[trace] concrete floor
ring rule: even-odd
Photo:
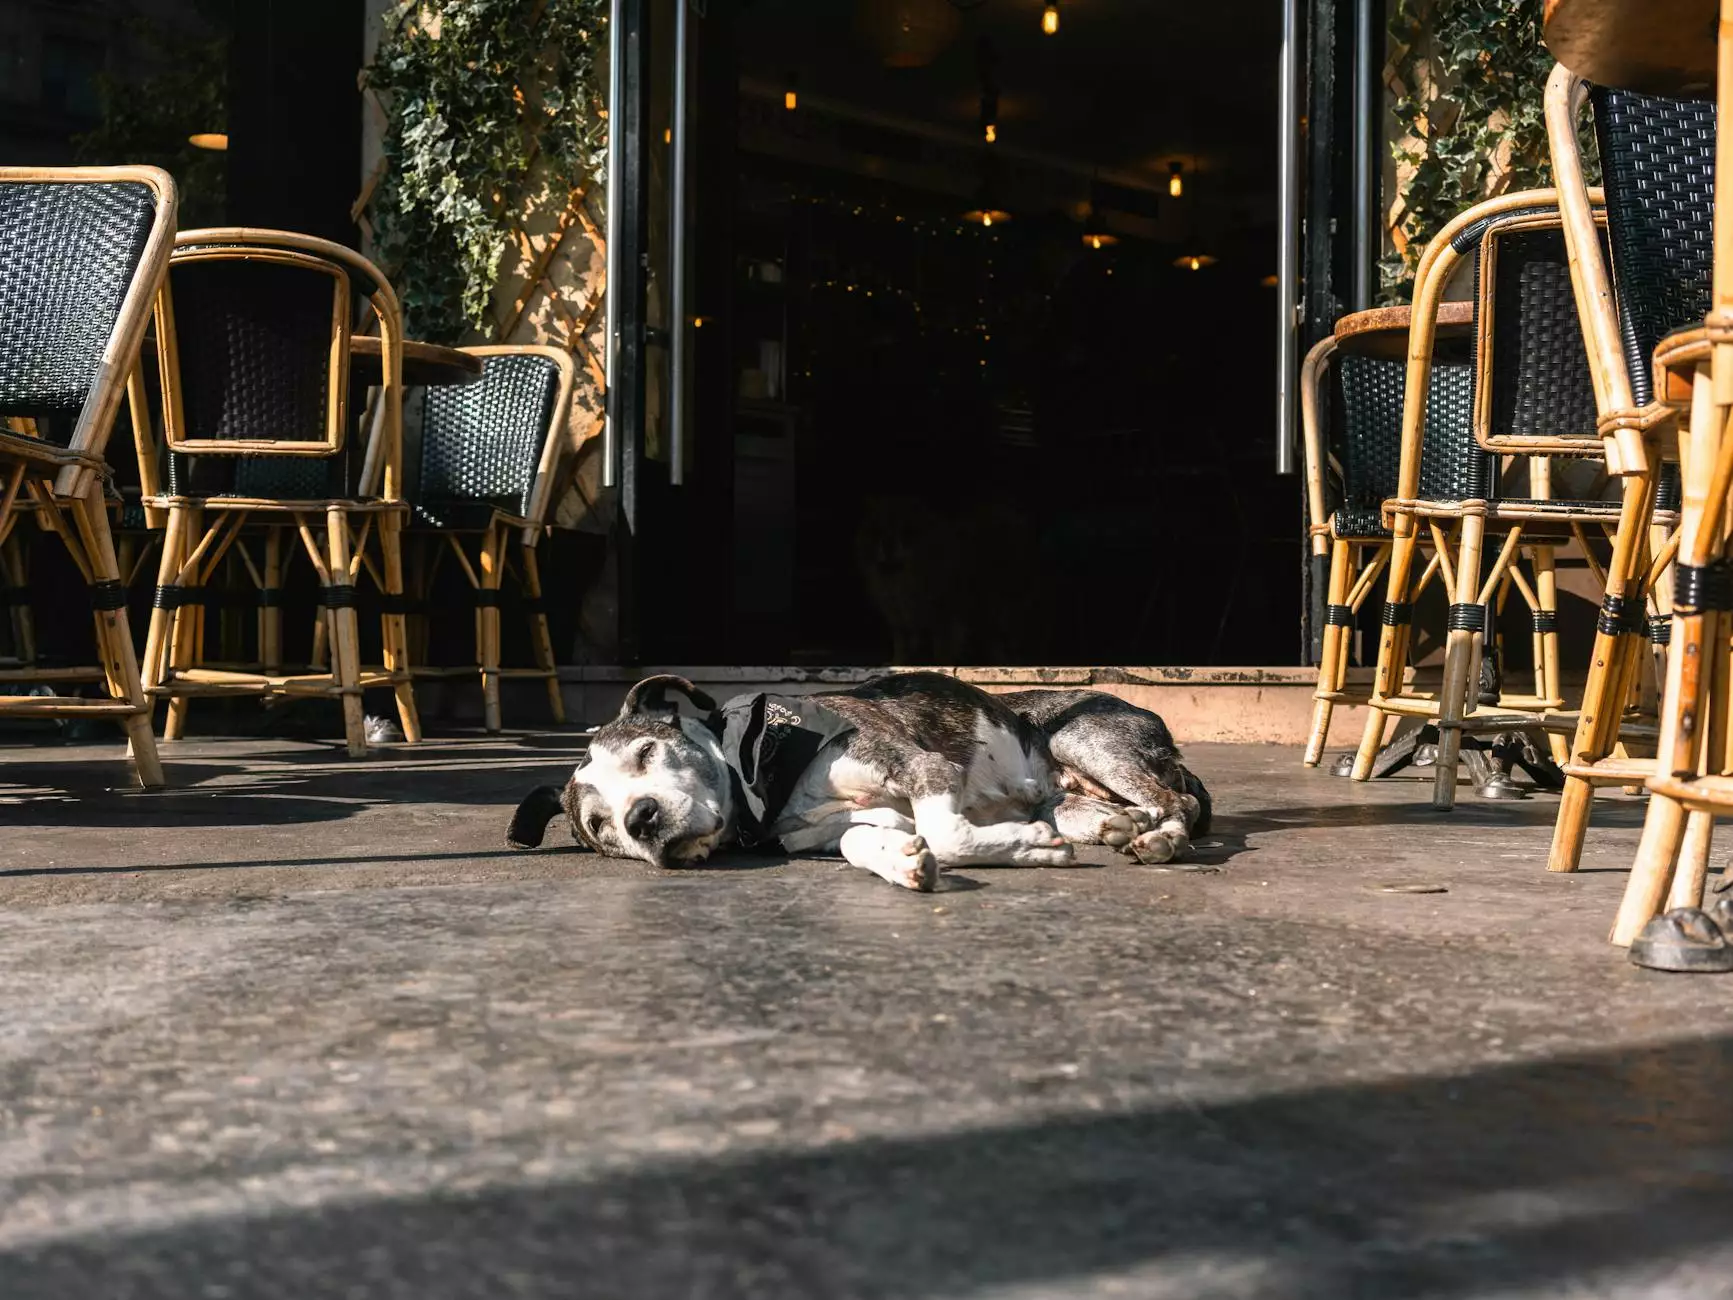
[[[225,740],[168,747],[172,794],[110,791],[126,777],[113,748],[0,748],[0,1297],[65,1298],[971,1297],[1733,1296],[1733,980],[1642,973],[1603,942],[1641,819],[1636,800],[1608,798],[1578,876],[1543,871],[1552,800],[1428,811],[1425,782],[1361,787],[1302,769],[1289,748],[1192,746],[1187,757],[1215,793],[1219,825],[1201,848],[1218,875],[1127,867],[968,872],[935,897],[905,893],[837,863],[748,859],[667,875],[558,848],[516,855],[501,842],[511,806],[532,783],[560,779],[578,749],[573,735],[447,740],[350,764],[328,745]]]

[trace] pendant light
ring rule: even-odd
[[[1182,162],[1174,161],[1169,164],[1169,175],[1168,190],[1170,197],[1178,198],[1183,196],[1183,171]]]
[[[1045,5],[1042,17],[1042,32],[1049,36],[1057,34],[1059,27],[1059,12],[1057,3],[1049,3]]]
[[[1082,241],[1084,245],[1092,251],[1098,251],[1119,243],[1118,236],[1109,231],[1100,216],[1097,187],[1092,179],[1089,199],[1084,214]]]

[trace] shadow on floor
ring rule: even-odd
[[[124,760],[0,766],[0,793],[21,777],[28,781],[23,797],[8,808],[9,824],[19,827],[122,827],[132,829],[310,824],[342,820],[372,805],[397,803],[512,804],[537,781],[559,779],[583,752],[574,736],[564,747],[492,739],[465,744],[381,748],[362,760],[346,760],[342,746],[264,751],[236,762],[219,755],[177,759],[172,745],[162,750],[168,788],[152,792],[138,789]]]
[[[1667,1295],[1725,1295],[1726,1273],[1702,1252],[1726,1251],[1733,1210],[1732,1038],[1713,1038],[1480,1069],[1460,1075],[1343,1086],[1225,1103],[1039,1122],[1019,1127],[832,1144],[812,1151],[656,1162],[586,1181],[396,1196],[234,1218],[209,1218],[130,1236],[114,1229],[0,1256],[9,1300],[73,1296],[182,1297],[201,1279],[229,1297],[590,1297],[962,1297],[1016,1285],[1019,1295],[1081,1294],[1090,1275],[1152,1270],[1112,1294],[1319,1297],[1560,1293],[1569,1282],[1618,1272],[1635,1294],[1651,1294],[1697,1251],[1702,1291],[1669,1284]]]

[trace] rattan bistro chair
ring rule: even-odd
[[[1371,693],[1349,691],[1347,677],[1356,620],[1391,553],[1391,532],[1382,515],[1383,503],[1397,492],[1408,308],[1396,306],[1357,313],[1339,320],[1334,333],[1311,349],[1301,369],[1301,401],[1311,542],[1315,555],[1328,558],[1327,601],[1312,726],[1303,761],[1315,767],[1322,757],[1336,704],[1367,704]],[[1458,472],[1453,460],[1464,443],[1452,429],[1465,429],[1472,410],[1472,374],[1465,360],[1433,366],[1427,412],[1429,435],[1424,446],[1420,478],[1429,495],[1447,493]],[[1435,549],[1412,593],[1417,599],[1439,572],[1440,554]],[[1453,326],[1469,323],[1468,304],[1447,304],[1443,311]]]
[[[411,528],[443,539],[476,593],[476,665],[459,671],[481,675],[486,729],[497,732],[501,728],[500,680],[509,675],[544,679],[554,722],[564,724],[565,715],[543,595],[536,546],[543,533],[563,450],[574,375],[571,353],[559,348],[524,345],[499,345],[463,349],[484,359],[480,383],[425,389],[419,475]],[[532,669],[502,669],[499,598],[512,538],[537,666]],[[474,564],[464,549],[464,536],[477,539]]]
[[[1574,289],[1553,190],[1539,190],[1492,199],[1458,216],[1427,246],[1417,273],[1403,425],[1401,490],[1387,508],[1395,523],[1378,672],[1354,776],[1368,778],[1389,715],[1416,716],[1437,724],[1439,736],[1433,805],[1441,810],[1453,807],[1463,731],[1542,730],[1562,708],[1556,673],[1537,696],[1482,708],[1474,686],[1482,636],[1494,634],[1488,613],[1496,613],[1501,593],[1513,585],[1548,627],[1556,613],[1551,573],[1554,547],[1575,540],[1593,564],[1589,530],[1612,532],[1622,515],[1620,502],[1554,499],[1550,489],[1551,458],[1602,456],[1591,375],[1574,309]],[[1476,372],[1472,448],[1457,492],[1444,499],[1428,499],[1418,478],[1437,304],[1459,260],[1476,253]],[[1454,572],[1443,679],[1435,699],[1403,690],[1415,537],[1423,521]],[[1498,454],[1527,458],[1531,497],[1513,498],[1501,494],[1495,461]],[[1525,580],[1516,564],[1522,547],[1528,548],[1535,581]],[[1489,568],[1482,555],[1489,535],[1503,538]],[[1442,525],[1458,522],[1454,556]]]
[[[400,535],[407,512],[401,476],[402,328],[397,298],[383,275],[365,258],[335,243],[287,232],[216,228],[180,234],[156,309],[169,483],[163,492],[155,448],[139,446],[146,507],[168,512],[157,591],[145,658],[148,689],[170,701],[166,738],[182,735],[190,698],[219,695],[325,696],[341,699],[349,753],[365,753],[363,688],[392,686],[406,740],[421,737],[406,652]],[[298,674],[214,666],[205,658],[198,595],[230,548],[238,547],[262,585],[270,579],[246,555],[242,532],[293,529],[317,575],[330,646],[330,668]],[[378,414],[359,466],[347,452],[351,302],[362,294],[378,323],[383,358]],[[362,672],[354,587],[364,570],[383,592],[383,671]],[[369,536],[378,537],[379,563],[368,552]]]
[[[104,449],[168,262],[176,215],[176,191],[171,177],[154,167],[0,170],[0,415],[36,426],[29,434],[15,427],[0,432],[0,544],[12,533],[27,500],[41,523],[63,540],[89,587],[108,698],[99,700],[45,696],[0,696],[0,716],[116,718],[126,731],[140,784],[154,788],[164,782],[127,617],[125,592],[109,527]],[[63,444],[44,432],[66,418],[74,422]]]
[[[1649,360],[1670,330],[1700,326],[1709,307],[1715,130],[1713,105],[1590,87],[1561,66],[1554,70],[1545,92],[1548,133],[1565,232],[1575,267],[1580,322],[1588,347],[1609,468],[1624,476],[1621,519],[1606,574],[1606,594],[1580,716],[1564,770],[1566,780],[1547,865],[1552,871],[1573,871],[1580,858],[1596,786],[1636,784],[1655,773],[1654,758],[1615,754],[1622,710],[1646,650],[1664,646],[1671,635],[1671,583],[1661,562],[1680,541],[1650,511],[1678,506],[1678,475],[1664,460],[1674,411],[1654,405],[1657,384]],[[1591,99],[1603,179],[1609,258],[1591,235],[1590,193],[1584,181],[1577,131],[1580,114]],[[1697,829],[1706,854],[1710,822],[1701,817]],[[1647,603],[1651,611],[1646,638],[1641,616]]]

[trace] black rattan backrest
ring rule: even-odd
[[[1590,89],[1606,199],[1614,284],[1619,301],[1622,334],[1635,402],[1641,406],[1653,399],[1651,360],[1656,344],[1672,331],[1699,326],[1711,304],[1712,229],[1716,107],[1712,101],[1679,100],[1596,87]]]
[[[1339,354],[1336,367],[1339,379],[1344,499],[1347,506],[1376,510],[1398,487],[1400,440],[1406,372],[1406,362]],[[1472,432],[1473,367],[1465,362],[1440,361],[1433,364],[1428,392],[1419,495],[1421,499],[1448,501],[1491,497],[1496,484],[1492,456],[1480,449]]]
[[[266,439],[317,441],[326,435],[330,399],[334,277],[276,261],[229,259],[172,261],[169,278],[177,339],[184,438],[219,441]],[[170,491],[315,499],[341,494],[340,458],[293,456],[190,456],[176,453],[170,457]]]
[[[1491,297],[1490,362],[1486,375],[1484,436],[1581,437],[1598,452],[1597,417],[1598,413],[1562,229],[1556,227],[1488,233],[1493,245],[1485,254],[1477,250],[1476,279],[1475,316],[1476,361],[1481,361],[1483,296]],[[1492,275],[1483,281],[1486,261],[1490,261]]]
[[[549,429],[560,384],[559,366],[547,357],[525,354],[502,354],[485,357],[483,378],[474,384],[427,388],[425,396],[419,498],[423,502],[488,502],[518,516],[527,516],[531,491]]]
[[[142,183],[9,181],[0,185],[0,415],[76,417],[88,399],[129,287],[138,268],[157,209],[152,191]],[[65,433],[73,427],[73,420],[56,420],[52,426]]]

